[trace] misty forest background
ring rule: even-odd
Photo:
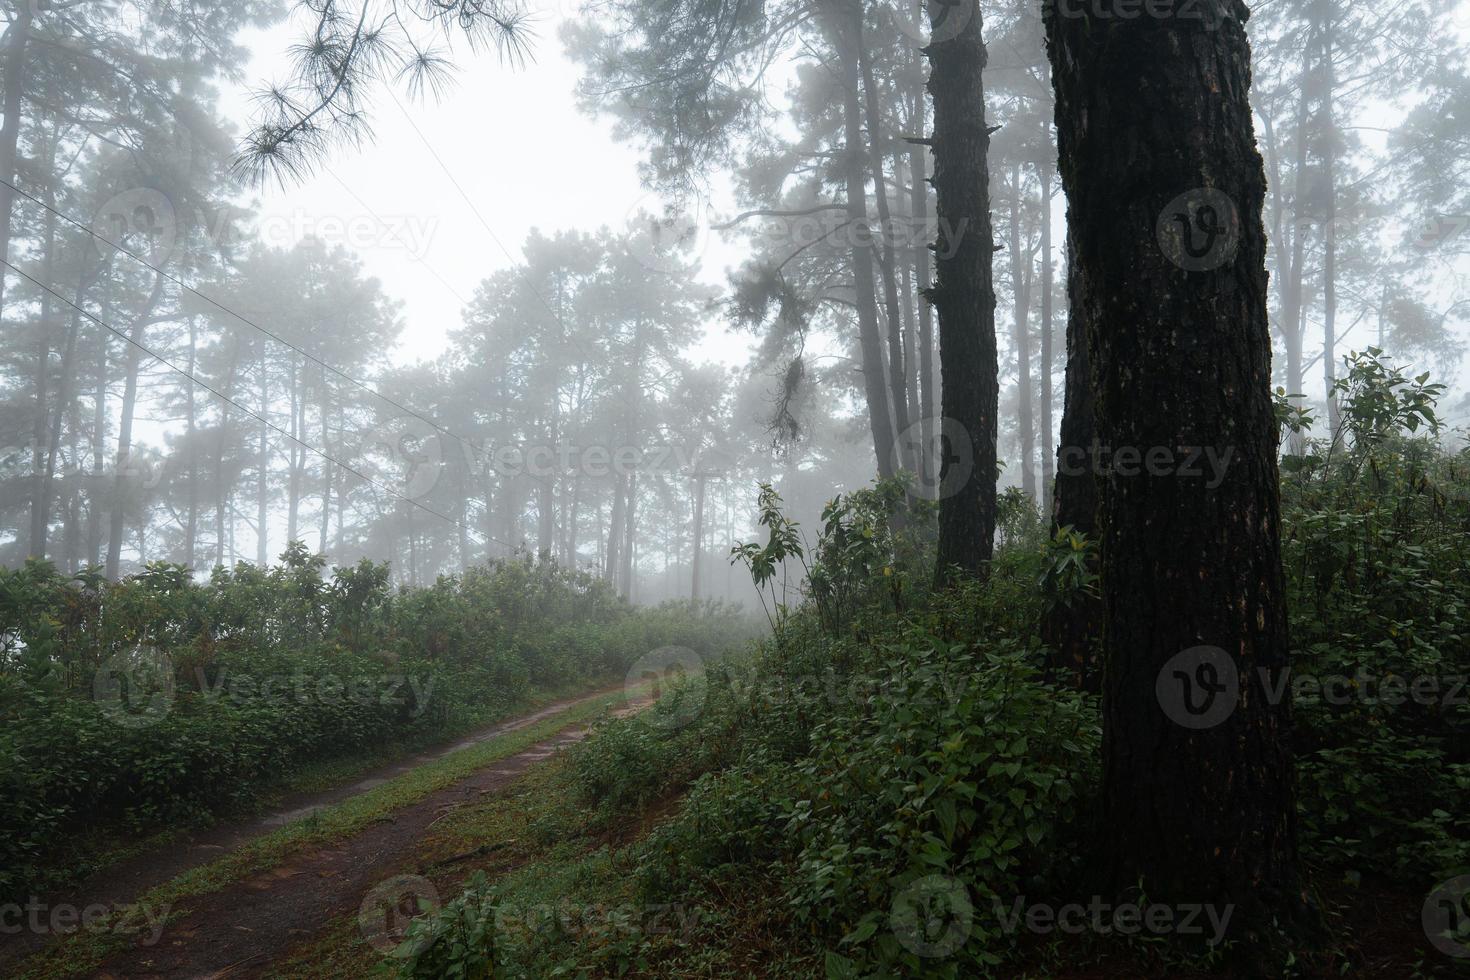
[[[222,118],[219,86],[240,83],[248,54],[231,39],[286,15],[281,4],[87,4],[10,8],[0,155],[5,341],[0,362],[0,562],[44,556],[66,572],[100,566],[112,580],[159,560],[194,568],[271,563],[295,539],[339,564],[388,559],[395,582],[417,585],[520,550],[597,574],[640,602],[696,594],[752,598],[749,583],[729,572],[729,547],[753,532],[755,481],[774,481],[796,517],[809,524],[833,492],[906,467],[933,489],[939,390],[934,312],[923,299],[936,227],[927,148],[907,138],[926,131],[925,67],[915,45],[917,8],[879,3],[866,12],[856,57],[804,25],[800,7],[767,9],[760,24],[732,24],[733,50],[720,54],[677,29],[633,43],[659,11],[616,1],[562,28],[560,39],[583,67],[580,102],[647,149],[646,177],[670,205],[616,227],[533,231],[516,265],[485,276],[441,356],[417,364],[404,357],[402,308],[347,249],[307,237],[287,249],[257,243],[251,179],[288,179],[312,157],[283,145],[260,153],[274,109],[269,90],[256,120]],[[1372,345],[1458,389],[1463,340],[1470,84],[1450,2],[1260,4],[1249,24],[1256,64],[1252,99],[1270,187],[1266,201],[1276,384],[1314,411],[1319,435],[1340,421],[1331,390],[1345,353]],[[986,4],[991,189],[1001,380],[1000,479],[1047,511],[1062,407],[1067,293],[1052,95],[1036,3]],[[749,256],[720,290],[697,278],[700,203],[712,182],[732,174],[736,212],[700,220],[745,237]],[[431,99],[450,76],[433,38],[390,38],[360,88],[382,81]],[[370,153],[370,107],[349,100],[311,140],[330,153],[341,138]],[[690,350],[709,329],[749,338],[746,364],[697,363]],[[1453,394],[1440,411],[1450,429],[1468,413]],[[608,466],[593,446],[638,462]],[[861,80],[849,101],[841,93],[846,71]],[[510,61],[525,52],[496,35]],[[294,55],[310,73],[309,45]]]
[[[1236,976],[1443,975],[1470,954],[1470,710],[1462,694],[1470,621],[1470,402],[1462,363],[1470,301],[1470,12],[1460,0],[1336,0],[1180,3],[1174,20],[1113,19],[1128,3],[601,0],[541,38],[515,0],[34,2],[4,4],[0,223],[0,901],[69,887],[201,825],[574,694],[586,721],[687,653],[665,695],[525,774],[527,790],[465,805],[452,870],[403,845],[450,900],[402,937],[400,976],[580,975],[965,976],[1112,962],[1115,976],[1179,975],[1177,957]],[[511,72],[550,43],[578,66],[569,97],[638,151],[649,203],[616,226],[533,230],[509,268],[490,265],[456,324],[416,324],[351,249],[314,238],[267,246],[260,188],[375,148],[372,121],[388,100],[441,98],[463,60],[498,57]],[[241,963],[221,935],[304,976],[363,975],[384,963],[323,900],[145,951],[116,936],[61,936],[32,960],[36,975],[149,971],[166,954],[190,977]],[[1228,939],[1039,936],[984,915],[1029,897],[1061,905],[1087,895],[1220,904],[1240,912]],[[694,905],[708,913],[689,935],[502,934],[491,922],[502,903]],[[380,682],[386,673],[435,683],[430,703],[267,698],[273,677]],[[249,79],[243,38],[286,19],[295,35],[284,76],[258,89],[247,119],[221,108]],[[1236,455],[1216,473],[1125,473],[1095,432],[1139,454],[1199,447]],[[221,861],[186,886],[237,916],[261,910]],[[535,134],[485,133],[485,151],[535,158]],[[281,831],[340,842],[363,829],[311,818]],[[448,182],[491,229],[443,163],[400,179]],[[436,358],[414,360],[415,344],[438,328],[448,341]],[[1191,697],[1193,681],[1224,714],[1205,725]],[[389,785],[425,787],[428,765]],[[214,697],[227,678],[254,694]]]

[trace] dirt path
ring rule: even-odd
[[[356,888],[356,903],[367,889],[388,875],[377,872],[416,839],[448,806],[498,790],[531,765],[585,736],[586,727],[574,726],[497,762],[413,804],[395,811],[332,848],[304,853],[288,864],[189,901],[190,914],[167,925],[157,944],[135,946],[113,957],[95,977],[207,977],[231,966],[229,977],[251,975],[242,959],[261,963],[344,908],[338,904]],[[533,712],[486,728],[445,746],[417,754],[367,772],[351,783],[328,790],[288,797],[272,812],[245,822],[214,827],[111,867],[79,887],[73,905],[123,906],[188,870],[205,865],[278,828],[370,790],[423,765],[487,741],[534,725],[622,687],[618,685],[552,704]],[[0,949],[0,970],[43,947],[47,936],[22,930]],[[140,942],[150,934],[140,921]]]
[[[318,932],[335,918],[357,911],[372,890],[409,869],[405,867],[427,829],[451,807],[502,790],[529,767],[586,736],[586,726],[574,726],[471,775],[333,845],[299,853],[288,862],[191,901],[188,914],[168,924],[156,945],[133,945],[109,958],[95,976],[103,978],[152,978],[255,977],[267,973],[272,963],[298,942]]]

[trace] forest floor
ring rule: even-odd
[[[630,926],[663,933],[662,962],[644,962],[636,974],[650,976],[810,977],[823,974],[819,948],[791,933],[785,909],[774,908],[781,890],[755,881],[733,887],[713,904],[645,906],[632,887],[636,842],[679,807],[684,788],[670,788],[613,821],[596,819],[566,791],[564,748],[585,739],[596,718],[640,710],[652,698],[628,696],[621,686],[544,707],[439,748],[360,775],[345,786],[287,798],[266,817],[201,833],[167,851],[138,856],[95,879],[84,894],[119,911],[101,929],[77,929],[37,951],[45,936],[31,935],[33,957],[12,967],[0,958],[0,975],[40,978],[285,978],[300,980],[393,975],[405,926],[423,908],[456,898],[477,871],[498,887],[497,934],[522,949],[517,976],[543,976],[549,960],[524,952],[542,943],[551,915],[562,923],[549,932],[589,938],[583,953]],[[1420,897],[1370,885],[1322,896],[1328,949],[1301,955],[1298,976],[1340,976],[1349,962],[1354,976],[1395,978],[1426,976],[1418,918]],[[1008,968],[1008,976],[1057,980],[1225,980],[1237,973],[1186,967],[1165,949],[1038,940]],[[634,913],[630,924],[613,918],[620,910]],[[588,976],[617,973],[593,967]]]
[[[21,931],[0,954],[0,973],[37,977],[246,977],[270,974],[272,964],[336,918],[368,908],[376,894],[403,901],[401,886],[410,894],[424,872],[418,847],[434,824],[460,807],[497,796],[537,763],[585,737],[596,716],[637,710],[651,699],[628,699],[622,685],[560,702],[482,730],[445,747],[411,756],[362,775],[348,785],[288,798],[270,814],[245,823],[208,829],[164,849],[140,854],[105,871],[77,890],[81,901],[48,903],[50,909],[74,907],[69,929]],[[87,926],[82,909],[106,906],[107,914]],[[437,860],[449,866],[472,855],[446,854]],[[480,854],[495,851],[494,841],[482,844]]]

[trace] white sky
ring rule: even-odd
[[[375,88],[370,110],[374,139],[360,148],[338,147],[312,176],[293,186],[263,188],[259,195],[262,233],[272,245],[289,246],[308,232],[349,245],[392,297],[403,301],[404,328],[397,359],[410,362],[439,355],[479,281],[518,260],[528,231],[621,227],[636,211],[662,212],[662,200],[643,189],[637,176],[638,150],[613,140],[610,120],[595,120],[577,110],[573,89],[579,68],[565,57],[557,33],[565,8],[577,0],[534,0],[538,17],[532,56],[523,68],[501,63],[493,52],[473,53],[463,43],[455,46],[456,84],[439,100],[410,101],[402,88]],[[243,132],[252,117],[249,89],[289,75],[285,52],[300,36],[299,20],[241,38],[254,54],[241,87],[227,92],[221,109]],[[701,279],[723,285],[726,269],[740,263],[744,249],[715,237],[692,246],[703,254]],[[697,358],[741,363],[751,342],[713,323]],[[471,208],[435,159],[434,152],[473,203]]]
[[[381,280],[388,295],[403,302],[404,331],[394,360],[410,362],[439,355],[476,285],[490,273],[520,260],[520,248],[529,230],[618,228],[637,210],[662,211],[661,200],[641,187],[637,174],[638,149],[613,140],[610,119],[592,119],[577,109],[573,91],[580,69],[564,56],[557,29],[582,0],[529,0],[537,16],[532,58],[521,68],[501,63],[493,52],[473,53],[462,43],[455,47],[456,83],[440,100],[410,101],[401,88],[376,87],[369,112],[375,137],[361,148],[337,147],[311,177],[284,190],[273,185],[260,192],[261,227],[269,243],[287,247],[308,232],[349,245],[363,259],[367,272]],[[303,33],[299,19],[240,39],[255,53],[241,86],[227,91],[222,110],[242,132],[252,119],[249,89],[288,76],[285,52]],[[718,286],[747,253],[744,241],[711,233],[697,244],[703,260],[701,278]],[[711,320],[695,357],[733,364],[745,362],[752,341]],[[1470,2],[1456,9],[1456,29],[1470,31]],[[730,200],[719,200],[715,212],[730,214]],[[474,204],[467,205],[454,180]]]

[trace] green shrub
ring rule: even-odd
[[[504,716],[531,694],[622,677],[637,658],[659,646],[678,642],[712,653],[742,633],[736,610],[717,604],[675,604],[637,611],[597,579],[521,558],[440,580],[426,589],[389,590],[386,566],[365,562],[324,575],[324,561],[294,543],[273,568],[216,569],[207,582],[198,582],[181,566],[158,564],[115,584],[89,571],[69,579],[44,562],[0,572],[0,899],[47,885],[59,873],[59,847],[85,825],[112,824],[129,832],[162,829],[253,803],[261,786],[319,760],[428,743]],[[135,708],[157,694],[159,710],[136,718]]]

